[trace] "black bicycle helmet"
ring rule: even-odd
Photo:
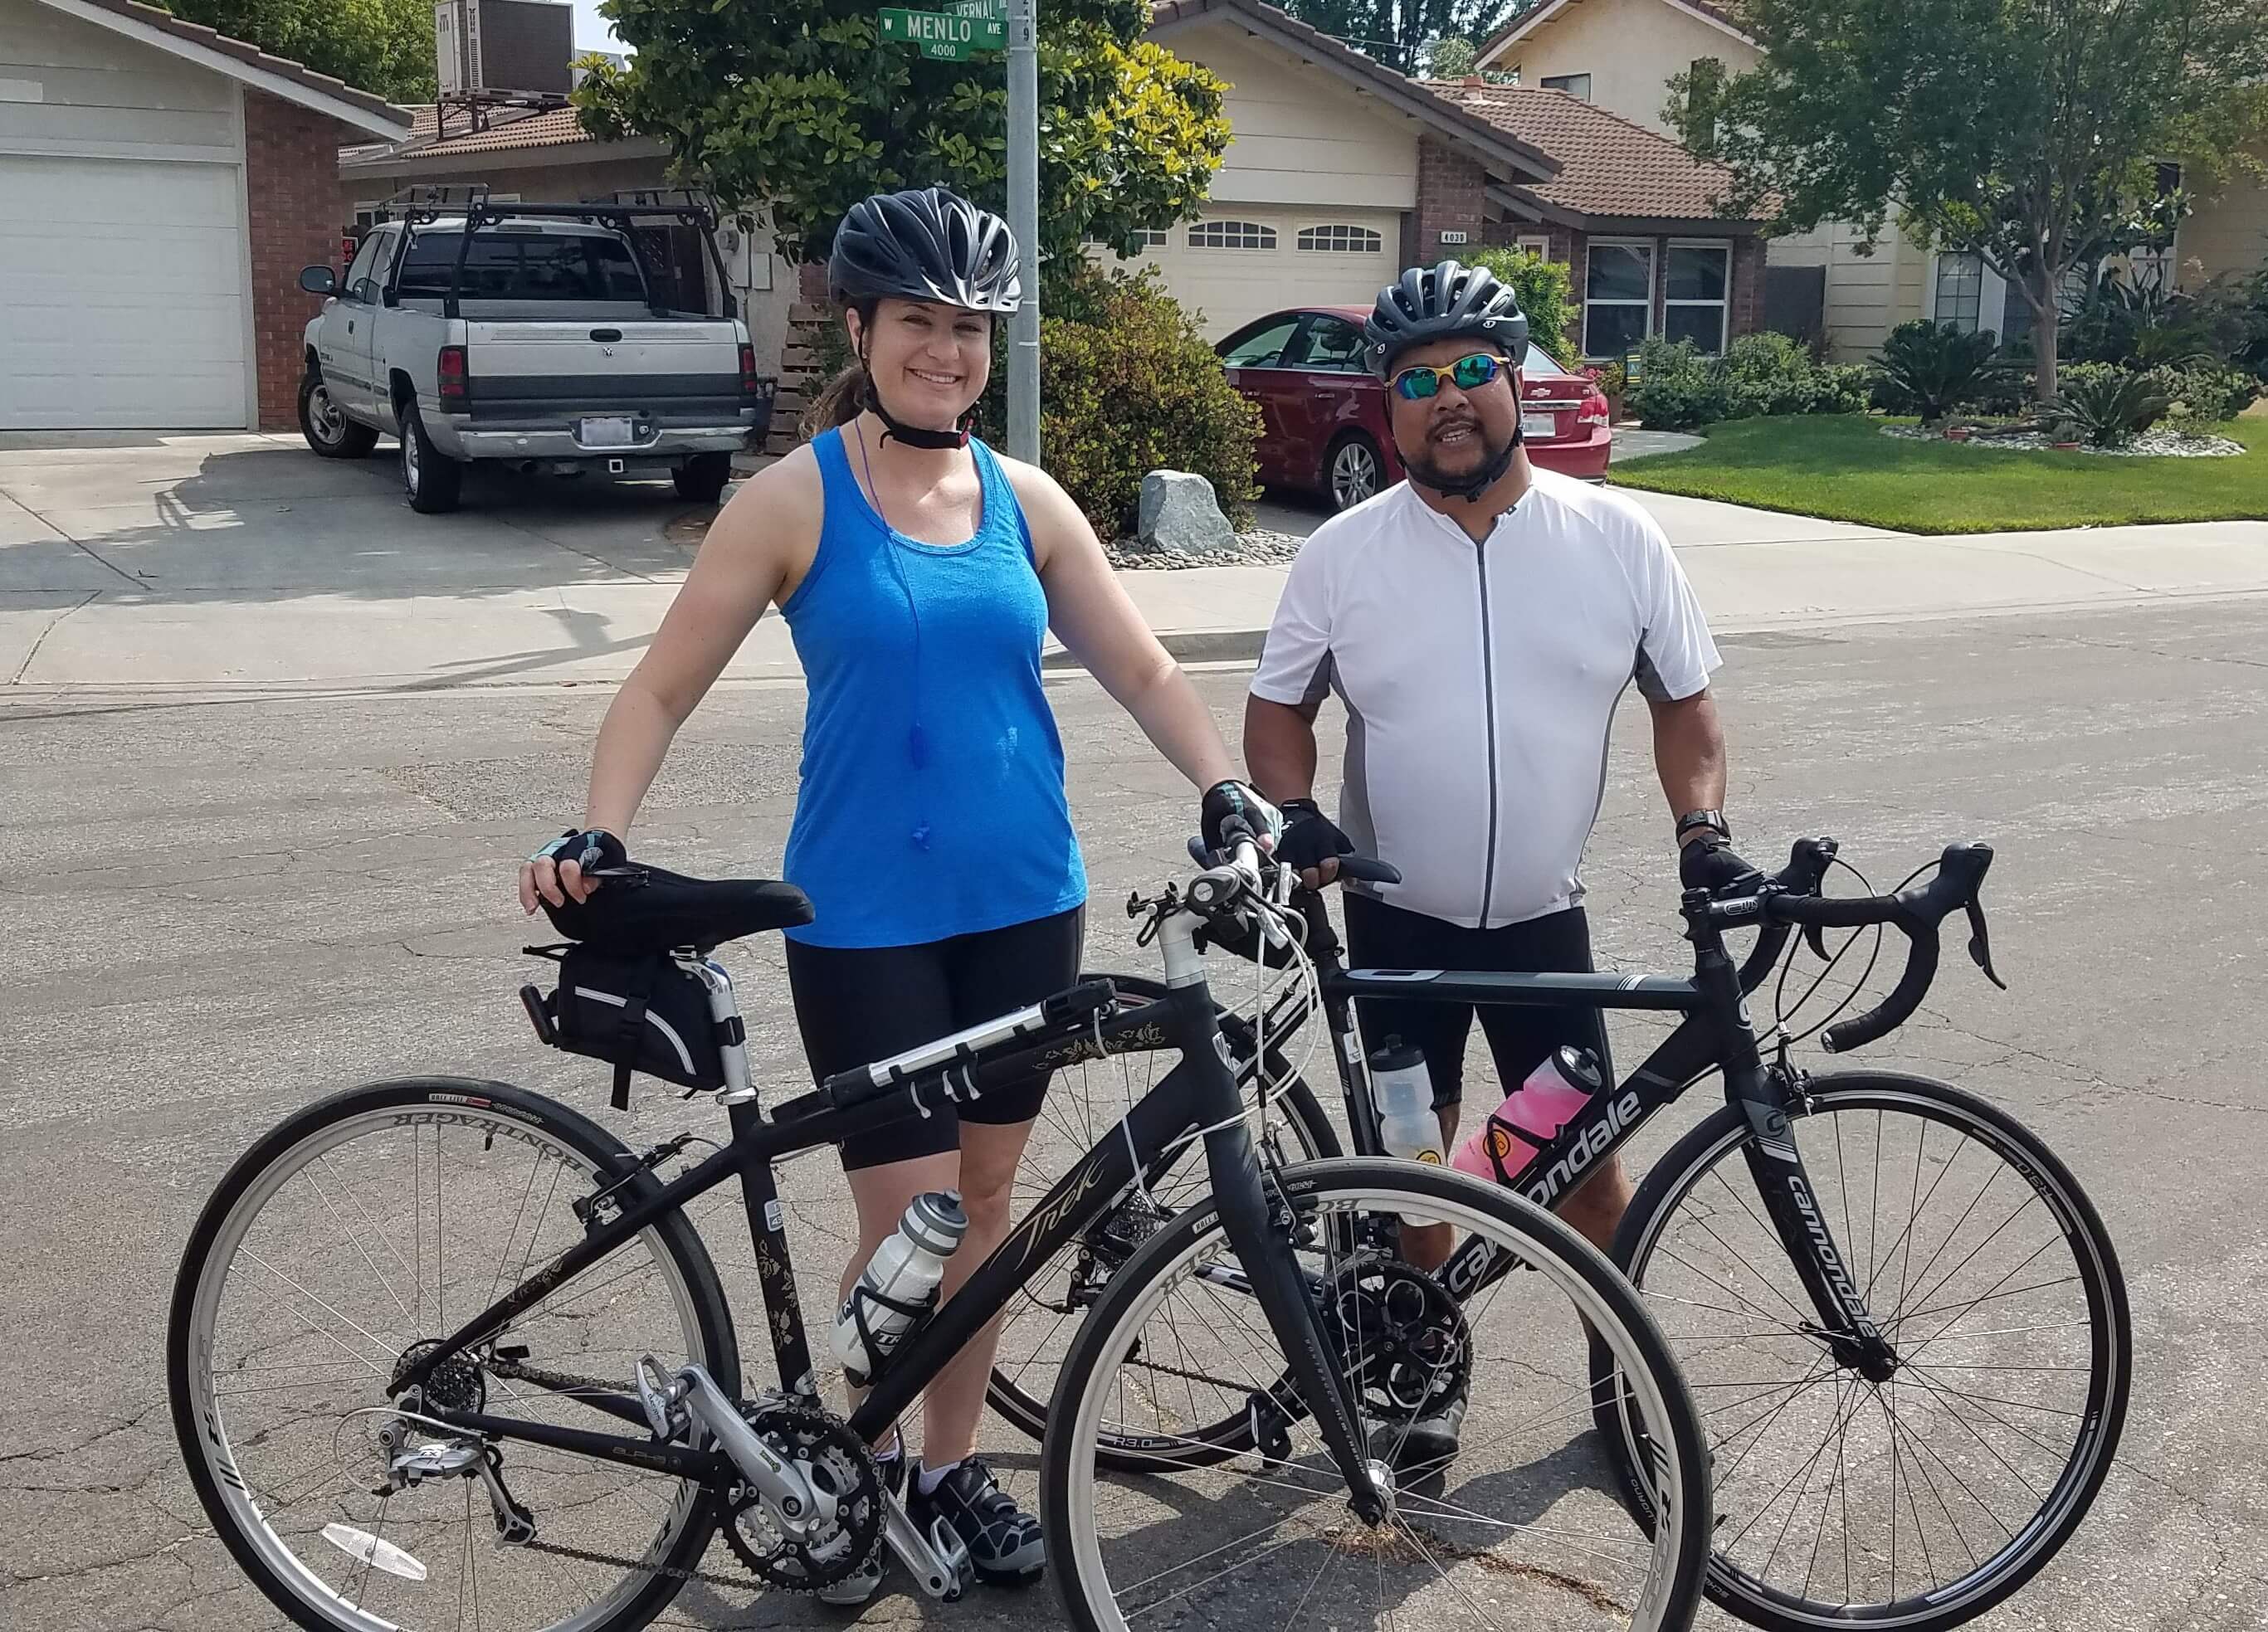
[[[940,186],[872,195],[850,208],[837,230],[829,261],[829,288],[834,298],[845,304],[888,297],[940,302],[969,310],[1005,315],[1015,312],[1020,305],[1020,254],[1007,222]]]
[[[1447,260],[1432,268],[1414,267],[1405,271],[1397,282],[1381,289],[1365,327],[1366,348],[1372,370],[1381,379],[1389,378],[1395,360],[1407,349],[1435,340],[1471,338],[1493,342],[1516,364],[1521,359],[1529,327],[1513,290],[1486,268]]]

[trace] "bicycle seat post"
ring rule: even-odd
[[[716,1102],[728,1107],[754,1102],[756,1097],[746,1044],[746,1032],[729,974],[715,959],[687,949],[674,954],[675,962],[700,981],[708,995],[712,1020],[716,1026],[725,1082]]]

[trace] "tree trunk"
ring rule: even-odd
[[[2026,287],[2021,291],[2034,311],[2033,337],[2036,359],[2035,400],[2045,403],[2058,393],[2059,312],[2053,277],[2036,268],[2029,282],[2040,285],[2037,289]]]

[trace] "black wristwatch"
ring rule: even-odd
[[[1699,809],[1686,812],[1678,819],[1675,827],[1675,842],[1682,846],[1687,840],[1688,835],[1697,830],[1705,828],[1713,831],[1728,843],[1732,836],[1730,827],[1720,811],[1713,809]]]

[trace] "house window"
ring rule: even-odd
[[[1543,77],[1541,81],[1543,88],[1558,90],[1587,101],[1591,99],[1591,76],[1587,73]]]
[[[1552,259],[1550,240],[1548,236],[1535,235],[1524,235],[1514,238],[1514,247],[1545,260]]]
[[[1190,228],[1188,239],[1190,248],[1274,250],[1277,246],[1277,234],[1273,227],[1242,220],[1203,221]]]
[[[1933,319],[1938,324],[1951,324],[1964,332],[1974,332],[1980,327],[1984,268],[1980,254],[1944,253],[1937,256]]]
[[[1725,244],[1672,243],[1668,248],[1664,268],[1664,334],[1669,341],[1691,340],[1701,350],[1713,354],[1723,351],[1727,342],[1731,246]]]
[[[1300,229],[1297,238],[1297,247],[1301,251],[1316,251],[1376,254],[1382,251],[1382,237],[1377,231],[1351,224],[1332,224]]]
[[[1651,332],[1653,248],[1648,242],[1591,241],[1587,259],[1584,316],[1584,354],[1594,357],[1619,357],[1631,350]]]

